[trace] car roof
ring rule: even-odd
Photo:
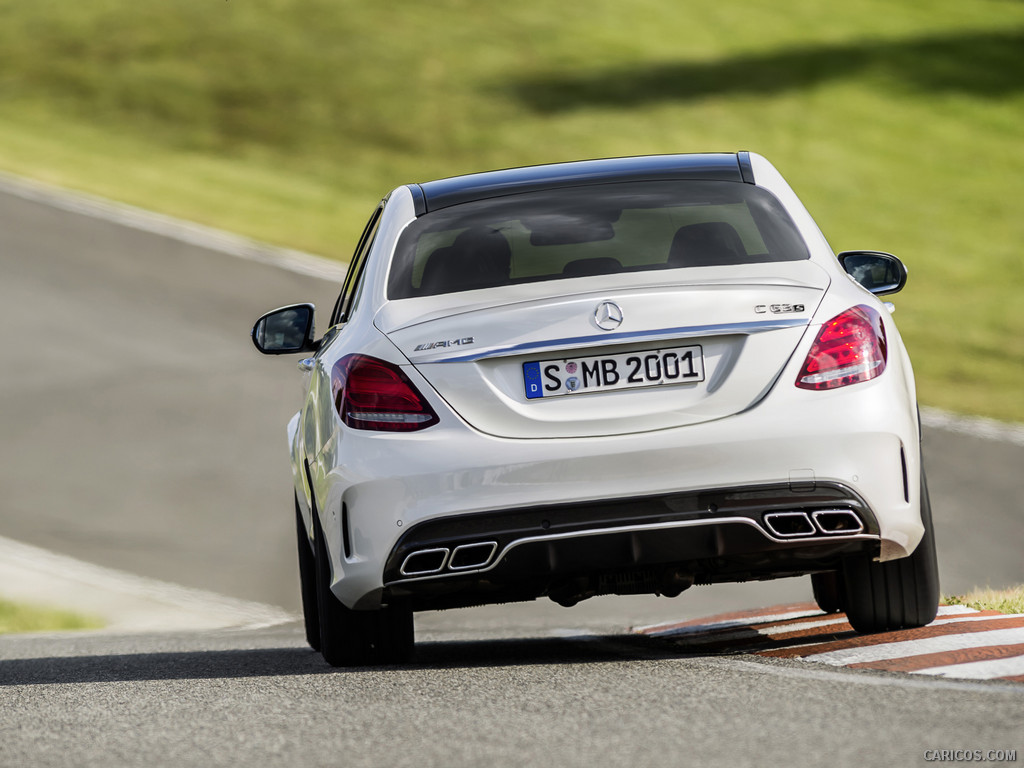
[[[590,160],[524,167],[478,173],[407,185],[413,197],[417,215],[476,200],[553,188],[617,182],[667,180],[710,180],[754,183],[748,152],[641,156]]]

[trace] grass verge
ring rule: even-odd
[[[182,0],[169,4],[0,0],[0,168],[237,232],[258,239],[345,260],[375,200],[399,184],[490,168],[591,157],[748,148],[766,155],[790,180],[836,249],[872,248],[893,251],[909,265],[912,282],[896,300],[901,329],[914,360],[923,404],[1024,423],[1020,384],[1024,355],[1024,261],[1018,254],[1024,238],[1024,156],[1019,147],[1024,119],[1024,4],[999,1],[850,0],[838,7],[809,0],[793,0],[783,13],[769,0],[639,0],[633,3],[528,0],[500,5],[448,0],[368,4],[345,0]]]
[[[11,602],[0,598],[0,634],[61,631],[91,629],[98,629],[104,626],[101,620],[61,610]]]
[[[963,595],[943,597],[943,603],[950,605],[962,605],[979,610],[994,610],[1009,614],[1024,614],[1024,585],[999,590],[988,588],[976,588]]]

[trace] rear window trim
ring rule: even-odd
[[[763,253],[747,254],[743,261],[719,266],[745,266],[810,260],[811,254],[809,246],[795,221],[780,199],[767,188],[737,180],[718,178],[696,178],[690,176],[678,179],[664,178],[634,180],[618,178],[563,185],[548,185],[538,189],[509,189],[506,193],[476,198],[419,214],[405,226],[398,237],[390,259],[385,290],[387,301],[399,301],[483,290],[488,291],[532,283],[579,279],[593,275],[559,275],[558,273],[510,277],[508,283],[480,288],[397,295],[396,284],[401,273],[406,273],[411,281],[414,267],[403,265],[403,244],[411,231],[426,219],[444,218],[455,208],[481,203],[490,203],[508,198],[543,195],[547,193],[595,188],[662,185],[666,183],[732,185],[742,191],[737,202],[749,205],[750,199],[747,195],[758,196],[770,201],[785,228],[793,235],[791,242],[799,247],[799,256],[786,258],[773,258],[772,241],[778,239],[779,231],[765,231],[758,223],[758,215],[751,211],[751,219],[768,251]],[[700,269],[705,267],[691,265],[656,264],[624,265],[615,274],[622,274]],[[679,202],[656,207],[685,207],[691,203]],[[419,236],[444,229],[428,227],[420,231]],[[708,203],[693,202],[692,206],[699,207]]]

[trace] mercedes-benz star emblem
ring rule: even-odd
[[[619,327],[623,321],[623,313],[620,307],[612,301],[605,301],[597,306],[594,317],[596,324],[602,330],[610,331]]]

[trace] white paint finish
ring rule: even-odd
[[[1024,654],[1000,659],[994,659],[933,667],[917,670],[915,674],[962,679],[991,679],[1024,675]]]
[[[697,423],[729,416],[753,405],[771,386],[801,339],[824,288],[745,285],[651,286],[629,290],[607,287],[603,292],[554,296],[534,301],[497,304],[489,309],[463,313],[407,328],[389,335],[452,408],[475,428],[492,435],[527,439],[625,434]],[[625,398],[616,392],[582,393],[559,398],[526,399],[523,363],[626,353],[643,354],[685,344],[700,344],[707,378],[701,382],[635,389]],[[612,300],[621,307],[626,319],[616,332],[606,334],[594,327],[594,310],[602,300]],[[765,317],[754,314],[757,303],[805,303],[809,310],[801,317]],[[416,353],[416,346],[437,340],[470,337],[474,345]],[[797,323],[794,327],[770,326],[772,320]],[[821,272],[806,264],[808,276],[821,278]],[[485,355],[480,360],[458,360],[466,355]],[[629,367],[619,366],[624,379]],[[766,327],[751,328],[760,320]]]
[[[664,279],[641,273],[624,278],[587,278],[398,301],[386,300],[387,274],[395,240],[414,217],[408,189],[392,190],[363,277],[365,288],[349,322],[319,354],[297,442],[305,455],[292,454],[296,468],[309,459],[315,495],[332,561],[333,591],[346,605],[371,608],[379,600],[384,563],[399,535],[418,522],[443,516],[547,505],[788,482],[793,469],[813,469],[818,480],[844,483],[860,493],[878,518],[885,560],[911,552],[921,537],[917,451],[907,452],[911,499],[904,500],[899,446],[917,444],[918,428],[912,378],[904,366],[895,364],[901,347],[894,323],[878,301],[847,279],[815,229],[804,234],[812,241],[810,262],[756,266],[757,283],[781,301],[798,292],[808,306],[816,306],[809,329],[791,328],[743,337],[744,352],[728,362],[710,361],[703,391],[709,412],[685,401],[669,404],[671,389],[590,394],[526,403],[525,391],[515,400],[516,365],[513,358],[484,359],[478,363],[409,364],[418,344],[446,336],[462,338],[460,321],[490,313],[494,332],[512,324],[502,310],[548,297],[548,307],[590,301],[577,318],[589,334],[600,333],[588,324],[599,301],[615,299],[615,281]],[[334,411],[330,372],[337,361],[349,353],[369,354],[399,365],[440,417],[440,423],[419,433],[365,432],[342,426]],[[801,390],[793,385],[820,324],[853,305],[872,302],[882,314],[890,340],[890,365],[884,376],[865,383],[824,392]],[[746,301],[756,321],[756,287],[725,267],[692,270],[703,291],[732,298],[723,304],[722,322],[737,322],[736,309]],[[640,329],[671,327],[680,310],[668,311],[669,302],[637,303]],[[555,330],[546,322],[527,326],[539,341],[573,335],[571,317],[554,317]],[[341,505],[347,507],[353,546],[352,557],[339,556]],[[522,331],[504,329],[502,338],[484,338],[484,346],[523,341]],[[551,285],[584,291],[554,300]],[[639,294],[641,289],[631,283],[621,290]],[[528,421],[523,412],[544,414]],[[706,315],[714,303],[701,303]]]
[[[755,183],[759,186],[766,188],[780,200],[794,221],[813,254],[821,256],[832,255],[832,251],[820,229],[795,192],[774,166],[764,157],[756,153],[749,153]],[[831,271],[835,277],[841,277],[845,282],[848,277],[835,260],[832,260],[834,267]]]
[[[347,505],[358,559],[335,564],[345,572],[344,584],[337,586],[339,597],[350,600],[381,586],[381,564],[399,535],[414,523],[442,516],[499,509],[642,496],[658,489],[677,492],[742,483],[761,484],[786,481],[792,467],[815,466],[820,480],[843,479],[879,510],[884,504],[889,514],[882,521],[882,535],[892,541],[917,543],[922,531],[915,499],[904,503],[898,464],[886,458],[898,455],[898,444],[885,430],[886,408],[868,409],[858,416],[820,403],[801,412],[802,421],[781,426],[774,412],[760,407],[729,419],[639,435],[549,440],[507,440],[481,435],[455,419],[442,399],[430,400],[442,418],[442,424],[411,435],[368,433],[343,428],[317,459],[325,474],[313,473],[322,511]],[[841,436],[845,450],[838,456],[831,450]],[[429,391],[410,368],[409,374],[421,391]],[[402,476],[394,473],[395,466],[406,469]]]
[[[1005,629],[949,635],[888,643],[864,647],[846,649],[807,655],[805,659],[837,666],[846,666],[854,664],[910,657],[933,653],[962,650],[991,646],[1024,643],[1024,628]]]

